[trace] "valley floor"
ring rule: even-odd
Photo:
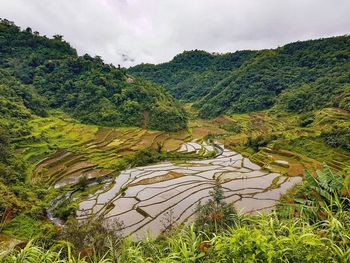
[[[107,218],[118,218],[124,225],[124,233],[139,233],[139,238],[142,230],[151,229],[154,234],[160,233],[167,224],[179,224],[185,220],[191,218],[199,201],[209,201],[209,193],[216,179],[220,179],[224,190],[225,201],[235,204],[236,209],[245,213],[257,212],[263,209],[268,212],[289,188],[301,182],[305,168],[313,174],[325,164],[340,174],[345,174],[350,168],[350,153],[343,149],[330,146],[321,138],[321,133],[335,126],[350,126],[350,113],[331,108],[318,111],[309,125],[300,125],[300,117],[295,115],[281,115],[271,112],[262,112],[224,116],[211,120],[191,119],[188,130],[179,132],[165,132],[151,131],[138,128],[110,128],[81,124],[59,112],[54,113],[52,117],[32,119],[29,123],[31,134],[16,139],[14,142],[17,154],[31,165],[26,180],[37,188],[51,188],[43,200],[46,207],[53,206],[52,215],[66,219],[77,212],[79,219],[87,218],[94,214],[100,214]],[[1,238],[10,249],[21,240],[28,240],[42,236],[46,231],[53,232],[53,228],[49,227],[42,231],[42,224],[53,225],[45,219],[31,219],[26,215],[19,215],[3,223]],[[207,140],[216,141],[228,147],[220,156],[212,157],[215,152],[213,146],[206,144]],[[67,196],[69,201],[53,203],[60,196]],[[160,161],[164,163],[145,166]],[[17,228],[24,224],[23,230]]]

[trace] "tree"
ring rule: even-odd
[[[56,40],[61,41],[63,40],[63,36],[58,34],[54,35],[53,34],[53,38]]]
[[[197,229],[202,230],[208,233],[217,233],[227,228],[227,227],[235,225],[237,214],[233,205],[225,202],[224,192],[219,179],[216,179],[214,185],[213,189],[210,193],[210,198],[208,202],[203,205],[199,204],[196,213],[197,217],[195,223]]]
[[[79,189],[83,190],[88,186],[89,182],[88,177],[85,175],[81,175],[83,176],[80,176],[77,184],[79,188]]]

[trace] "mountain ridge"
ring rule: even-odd
[[[238,51],[234,53],[220,54],[213,54],[203,51],[186,51],[176,56],[171,61],[157,65],[142,64],[128,69],[130,73],[147,79],[161,85],[178,99],[194,102],[194,107],[198,109],[200,117],[209,118],[224,114],[264,110],[276,106],[284,110],[294,112],[308,111],[330,106],[339,107],[346,110],[350,109],[348,101],[349,68],[350,58],[350,35],[294,42],[275,49],[266,49],[258,51]],[[192,65],[196,65],[192,60],[199,60],[197,54],[214,59],[222,58],[221,64],[229,66],[222,72],[212,67],[203,72]],[[228,60],[230,56],[241,58],[241,63],[234,64]],[[186,67],[193,71],[187,70],[187,74],[183,74],[181,68]],[[332,87],[326,87],[326,83],[332,80]],[[203,77],[209,76],[210,81],[206,82]],[[327,92],[329,96],[318,96]],[[171,76],[169,80],[162,75]],[[309,99],[302,99],[303,95]],[[309,106],[308,100],[312,102]],[[316,105],[319,101],[321,105]],[[299,108],[297,104],[302,104]],[[342,100],[340,97],[347,98]]]
[[[100,56],[92,57],[88,55],[78,56],[76,50],[59,35],[55,35],[52,39],[40,35],[29,28],[22,30],[12,22],[5,19],[0,21],[0,69],[10,75],[18,84],[33,88],[36,93],[47,101],[47,108],[60,109],[82,122],[108,126],[144,126],[144,113],[148,112],[149,117],[147,127],[151,129],[166,130],[179,130],[186,127],[186,114],[180,105],[160,87],[138,78],[133,77],[126,73],[125,69],[104,63]],[[167,125],[161,117],[165,116],[170,120],[172,125]],[[5,92],[2,96],[6,97]]]

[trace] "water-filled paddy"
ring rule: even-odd
[[[106,190],[97,192],[88,199],[80,203],[80,209],[76,214],[81,221],[96,214],[102,215],[106,220],[117,220],[123,222],[124,226],[123,235],[131,234],[136,239],[142,238],[146,234],[158,235],[167,226],[165,222],[174,222],[181,223],[185,221],[191,221],[196,208],[199,202],[206,202],[217,178],[220,180],[223,188],[226,201],[234,204],[238,211],[244,213],[254,213],[271,210],[283,193],[296,184],[301,182],[302,177],[289,177],[263,169],[238,153],[226,149],[221,145],[221,154],[215,158],[202,160],[193,160],[181,163],[164,162],[159,164],[125,170],[115,179],[113,185]],[[210,151],[214,150],[211,145],[202,145],[192,142],[183,145],[179,150],[190,152],[203,150]]]

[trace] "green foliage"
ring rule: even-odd
[[[215,151],[207,153],[205,156],[198,156],[197,154],[193,153],[169,152],[163,150],[159,144],[157,148],[149,148],[143,149],[130,156],[127,156],[120,160],[113,168],[120,170],[127,169],[125,168],[132,167],[145,166],[167,160],[185,160],[197,158],[208,158],[214,155]]]
[[[220,181],[216,178],[215,184],[212,191],[210,191],[210,198],[208,202],[203,205],[199,204],[197,208],[196,215],[196,228],[207,233],[217,233],[221,232],[231,226],[235,225],[235,221],[237,216],[234,208],[232,204],[227,204],[224,200],[224,193]]]
[[[259,151],[260,147],[266,147],[269,143],[273,141],[281,138],[282,137],[275,134],[273,134],[266,137],[264,137],[261,135],[260,135],[256,137],[248,137],[248,139],[246,143],[245,144],[246,147],[252,148],[255,152]]]
[[[257,111],[277,106],[287,111],[299,113],[334,106],[349,110],[350,92],[349,86],[350,80],[350,36],[341,36],[331,38],[292,43],[273,50],[251,51],[240,51],[232,54],[212,55],[203,51],[188,51],[176,56],[171,62],[156,65],[142,64],[129,69],[131,73],[162,85],[167,90],[177,98],[195,102],[194,107],[198,108],[200,117],[209,118],[224,114]]]
[[[236,124],[226,125],[225,124],[218,126],[221,128],[226,130],[231,133],[236,134],[238,134],[242,132],[243,128],[239,123],[234,123]]]
[[[147,127],[151,129],[158,129],[168,131],[175,131],[183,129],[185,127],[187,120],[186,114],[184,110],[180,106],[176,107],[170,104],[171,105],[159,105],[159,107],[156,107],[151,110],[149,117],[149,122]]]
[[[26,167],[26,163],[22,159],[17,157],[14,152],[13,148],[10,143],[10,137],[7,131],[7,127],[2,127],[0,122],[0,193],[1,191],[0,200],[0,211],[4,211],[6,208],[10,209],[12,214],[15,215],[21,211],[25,207],[29,205],[28,201],[33,201],[30,188],[25,183]]]
[[[224,113],[255,111],[269,108],[277,104],[288,111],[300,113],[331,106],[340,106],[338,97],[344,90],[344,84],[349,83],[350,53],[349,46],[350,36],[340,37],[293,43],[277,49],[261,51],[257,55],[235,71],[230,76],[219,83],[201,100],[196,104],[199,109],[199,115],[203,117],[212,117]]]
[[[164,160],[168,157],[166,153],[153,148],[147,148],[136,152],[135,154],[127,156],[123,158],[118,160],[113,166],[114,169],[119,170],[127,169],[129,167],[133,167],[149,165],[150,164],[159,162]]]
[[[316,175],[312,175],[309,171],[305,171],[305,182],[295,195],[294,199],[295,205],[286,206],[283,208],[289,211],[294,210],[294,213],[300,214],[304,219],[314,223],[326,219],[334,218],[339,220],[339,215],[347,214],[350,209],[350,203],[348,187],[347,183],[348,179],[346,180],[340,175],[334,173],[328,166],[324,166],[323,170],[317,170]]]
[[[134,156],[130,157],[131,165],[132,167],[143,166],[161,161],[165,159],[167,157],[166,156],[163,152],[163,154],[155,149],[151,148],[150,148],[139,151]]]
[[[10,139],[5,129],[0,126],[0,173],[2,176],[0,179],[3,183],[9,184],[13,183],[14,184],[18,182],[24,182],[25,177],[24,179],[23,175],[25,171],[25,167],[22,161],[17,159],[16,160],[13,149],[10,144]]]
[[[39,238],[45,236],[46,238],[53,237],[54,229],[53,225],[49,223],[45,223],[29,215],[25,214],[21,214],[14,218],[10,220],[10,223],[5,225],[3,232],[10,235],[14,236],[19,239],[25,240],[29,240],[35,238]]]
[[[70,199],[65,199],[65,200],[59,203],[55,208],[54,212],[54,216],[61,219],[65,221],[71,217],[71,216],[75,216],[76,212],[78,208],[78,204]]]
[[[256,52],[252,51],[241,51],[233,53],[221,54],[211,54],[204,51],[196,50],[192,51],[186,51],[174,57],[172,61],[157,65],[147,64],[143,64],[127,69],[132,74],[141,77],[161,85],[176,98],[188,101],[193,101],[204,96],[219,82],[230,75],[231,71],[239,67],[246,61],[256,55]]]
[[[6,257],[5,261],[4,262],[12,263],[27,262],[46,262],[55,263],[62,262],[61,259],[60,252],[56,252],[54,249],[46,250],[43,248],[38,246],[34,246],[30,241],[26,246],[17,253],[13,253],[12,255]]]
[[[273,214],[269,216],[243,217],[241,223],[237,227],[221,232],[209,239],[205,232],[197,233],[192,225],[181,229],[165,239],[146,239],[142,241],[132,242],[128,239],[123,240],[115,245],[111,244],[103,256],[96,253],[84,259],[88,262],[97,262],[102,259],[108,262],[202,262],[309,262],[348,262],[350,255],[348,248],[348,236],[341,234],[350,226],[341,223],[335,228],[325,222],[318,225],[311,225],[301,220],[282,220]],[[5,262],[20,262],[10,260],[23,255],[22,259],[28,259],[29,255],[22,251],[15,251],[9,256],[5,258]],[[75,253],[59,253],[63,262],[81,262],[81,254],[77,261],[70,261]],[[40,255],[54,252],[53,248],[47,250],[31,245],[40,251]],[[48,260],[45,262],[58,262]],[[70,235],[71,239],[75,235]]]
[[[61,263],[65,262],[74,263],[86,263],[90,262],[99,263],[107,263],[112,261],[107,260],[103,258],[98,260],[96,258],[90,260],[79,257],[81,256],[75,257],[71,254],[72,248],[71,244],[64,242],[58,244],[47,250],[37,244],[35,244],[31,241],[22,249],[18,253],[14,253],[7,257],[4,262],[9,263],[35,262],[56,263]]]
[[[88,186],[89,182],[88,177],[85,175],[84,175],[80,177],[79,178],[77,185],[79,189],[83,190]]]
[[[327,144],[333,147],[339,147],[344,149],[350,151],[350,127],[335,127],[331,130],[327,131],[322,131],[321,136]]]
[[[95,218],[87,222],[79,222],[75,219],[69,220],[60,234],[59,239],[68,241],[74,247],[75,256],[78,256],[79,253],[85,249],[91,249],[97,256],[102,257],[108,250],[111,241],[115,247],[121,240],[121,232],[123,225],[123,223],[116,220],[111,220],[108,222],[103,222],[102,218]]]
[[[0,20],[0,69],[17,81],[15,85],[26,85],[28,90],[19,89],[13,85],[9,85],[10,92],[0,90],[0,106],[2,102],[1,96],[18,92],[23,99],[24,105],[34,113],[40,115],[46,114],[41,104],[47,101],[50,108],[59,108],[83,122],[108,126],[147,126],[148,120],[152,129],[178,130],[186,127],[187,118],[185,113],[179,104],[159,87],[127,75],[124,69],[114,67],[113,65],[105,64],[100,57],[78,56],[76,52],[60,35],[51,39],[34,34],[29,31],[23,30],[6,20]],[[170,119],[169,125],[164,125],[163,119],[159,119],[159,115]],[[144,119],[145,112],[149,112],[149,120]],[[6,102],[8,107],[19,107]]]
[[[350,84],[345,84],[343,87],[343,92],[339,95],[338,99],[339,107],[348,111],[350,111]]]
[[[302,127],[306,127],[313,123],[315,119],[315,115],[311,112],[309,112],[300,116],[300,124],[298,124]]]

